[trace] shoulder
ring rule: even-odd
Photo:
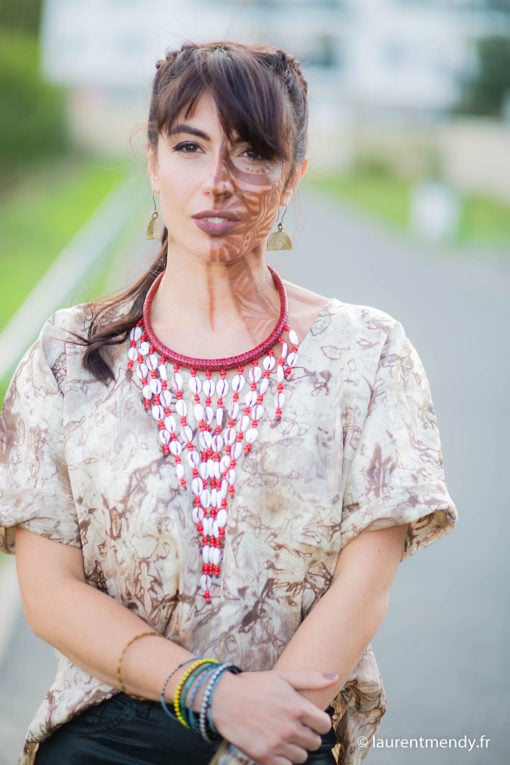
[[[336,298],[331,298],[315,293],[293,284],[287,283],[289,306],[289,316],[292,324],[301,336],[305,336],[309,332],[316,337],[327,332],[341,336],[345,339],[347,336],[355,338],[361,333],[365,336],[368,332],[373,338],[384,339],[392,335],[404,333],[402,326],[396,319],[389,314],[377,308],[365,305],[360,305],[344,302]]]
[[[50,337],[53,335],[57,337],[65,338],[69,336],[82,335],[88,331],[93,315],[92,304],[85,303],[66,308],[59,309],[49,318],[43,326],[41,335]]]
[[[93,314],[91,304],[80,304],[68,308],[60,309],[50,316],[41,329],[38,339],[35,345],[51,366],[57,358],[73,349],[83,349],[81,339],[87,336]]]
[[[324,324],[334,332],[341,332],[355,338],[360,337],[370,337],[373,341],[385,343],[390,340],[406,334],[402,325],[396,318],[384,311],[372,306],[347,303],[332,297],[324,306],[323,313],[326,318]]]

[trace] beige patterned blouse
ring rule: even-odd
[[[441,450],[427,380],[419,358],[398,323],[379,310],[347,304],[331,299],[300,344],[297,363],[286,385],[283,417],[278,423],[269,411],[250,454],[238,461],[235,499],[230,503],[220,585],[213,589],[211,605],[198,595],[200,574],[199,541],[191,513],[191,490],[181,488],[171,457],[164,457],[158,441],[156,421],[142,407],[139,379],[127,371],[127,342],[111,351],[116,381],[105,387],[81,367],[82,348],[74,342],[71,333],[85,334],[90,311],[84,305],[59,311],[45,325],[38,340],[21,361],[8,392],[0,422],[0,548],[13,553],[13,528],[18,524],[58,542],[81,547],[87,581],[127,606],[155,629],[195,653],[232,661],[253,670],[270,668],[307,614],[328,587],[341,548],[363,530],[409,523],[404,558],[451,530],[457,515],[444,483]],[[384,687],[370,646],[335,702],[341,764],[356,765],[364,760],[367,750],[356,748],[357,735],[373,736],[385,708]],[[112,695],[115,691],[59,655],[56,679],[32,721],[20,764],[32,764],[39,741],[78,713]]]

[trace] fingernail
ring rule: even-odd
[[[331,680],[335,679],[339,676],[338,675],[333,673],[334,674],[328,673],[323,673],[323,675],[324,679]]]

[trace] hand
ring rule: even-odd
[[[214,694],[211,711],[213,722],[220,733],[260,765],[291,765],[305,762],[309,752],[317,749],[321,743],[321,736],[331,728],[330,717],[301,695],[300,691],[321,689],[334,685],[338,680],[337,676],[326,676],[319,672],[310,670],[284,671],[274,671],[246,672],[236,676],[230,673],[223,674]]]

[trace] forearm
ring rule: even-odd
[[[304,695],[319,707],[324,709],[344,685],[364,650],[374,636],[386,613],[388,598],[367,593],[362,599],[358,599],[354,594],[339,586],[338,579],[303,622],[275,664],[275,670],[293,670],[299,668],[307,668],[338,675],[338,680],[333,687],[316,691],[304,691]]]
[[[17,532],[18,573],[27,620],[35,633],[60,651],[76,664],[103,682],[118,688],[117,667],[122,650],[133,636],[152,629],[147,623],[112,597],[93,588],[83,580],[77,566],[78,551],[38,538],[28,532]],[[191,655],[189,651],[163,637],[148,637],[134,643],[125,654],[122,664],[124,682],[129,692],[155,700],[159,699],[164,680],[175,666]],[[64,558],[72,562],[67,574],[54,564],[43,563],[48,554],[53,558]],[[171,682],[168,691],[169,697],[173,692],[175,683]],[[39,569],[39,575],[34,577],[33,568]]]
[[[314,703],[324,709],[345,684],[365,649],[376,633],[387,612],[390,588],[401,556],[406,526],[379,531],[365,533],[348,545],[340,556],[333,580],[328,590],[302,623],[276,663],[275,670],[313,669],[338,675],[338,681],[330,688],[302,692]]]

